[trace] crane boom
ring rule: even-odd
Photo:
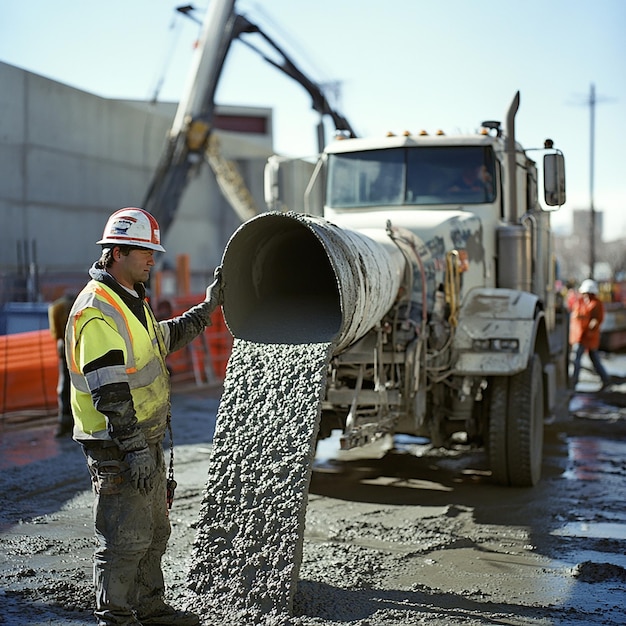
[[[282,56],[282,63],[272,60],[249,42],[241,41],[260,55],[268,62],[304,87],[312,98],[312,108],[322,115],[330,115],[336,128],[352,137],[356,136],[348,121],[331,106],[320,87],[306,76],[280,47],[256,25],[235,12],[235,0],[212,0],[203,23],[199,44],[194,56],[185,91],[176,112],[166,145],[144,199],[143,207],[155,216],[159,223],[164,236],[173,221],[191,173],[206,159],[214,167],[215,155],[207,155],[215,108],[215,95],[226,57],[232,42],[245,34],[258,34]],[[237,193],[239,205],[233,208],[242,216],[241,193]],[[223,190],[225,184],[223,178],[219,183]],[[235,195],[226,193],[228,199]]]

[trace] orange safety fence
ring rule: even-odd
[[[204,332],[185,348],[177,351],[168,356],[167,361],[173,382],[193,378],[197,384],[220,382],[224,380],[226,372],[226,368],[232,349],[233,339],[225,323],[221,307],[218,307],[211,315],[212,325],[206,328]],[[173,308],[172,316],[180,315],[193,306],[203,300],[203,295],[175,297],[171,302]]]
[[[58,404],[56,390],[58,378],[58,360],[56,344],[48,329],[0,336],[0,414],[25,410],[40,409],[55,411]]]
[[[48,329],[7,335],[0,335],[0,415],[27,410],[37,410],[56,411],[58,403],[56,389],[58,378],[58,359],[55,342]],[[212,383],[221,383],[225,377],[227,363],[232,349],[232,337],[225,324],[221,308],[217,308],[211,316],[212,324],[188,346],[168,356],[167,363],[174,383],[192,380],[198,385]],[[173,317],[180,314],[203,299],[203,295],[178,298],[173,299]]]

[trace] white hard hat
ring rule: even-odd
[[[598,294],[598,285],[594,280],[590,279],[585,279],[581,284],[579,291],[581,293],[585,293]]]
[[[95,243],[105,245],[126,245],[151,249],[157,251],[166,252],[160,243],[160,232],[158,223],[152,215],[143,209],[128,206],[117,211],[110,216],[105,226],[102,239]]]

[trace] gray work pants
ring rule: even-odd
[[[610,382],[610,377],[603,365],[598,350],[588,349],[585,348],[582,343],[573,345],[574,357],[574,370],[570,382],[570,386],[574,390],[579,380],[580,371],[582,366],[581,363],[583,355],[587,351],[590,359],[595,370],[601,379],[604,386]]]
[[[161,562],[171,531],[166,500],[166,471],[163,450],[160,443],[149,446],[156,462],[157,468],[153,489],[147,494],[135,489],[128,481],[128,466],[117,446],[103,447],[84,447],[95,495],[94,510],[95,533],[98,543],[94,555],[94,584],[96,596],[96,609],[94,613],[101,625],[119,625],[136,624],[136,614],[142,615],[149,614],[163,606],[164,584]]]

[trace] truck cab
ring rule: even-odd
[[[550,211],[565,201],[564,160],[548,139],[543,148],[544,205],[538,200],[539,174],[536,163],[515,139],[515,117],[520,100],[517,93],[507,113],[506,130],[497,122],[485,122],[476,134],[403,134],[374,139],[340,137],[326,147],[306,191],[305,206],[316,206],[312,198],[320,199],[316,212],[339,228],[364,234],[401,253],[405,260],[402,280],[394,303],[384,317],[356,342],[332,356],[323,406],[320,438],[340,427],[342,448],[360,447],[386,434],[400,433],[428,437],[434,446],[449,446],[462,435],[466,443],[486,448],[493,478],[498,484],[533,486],[540,478],[544,419],[554,408],[558,392],[567,385],[567,315],[556,297]]]

